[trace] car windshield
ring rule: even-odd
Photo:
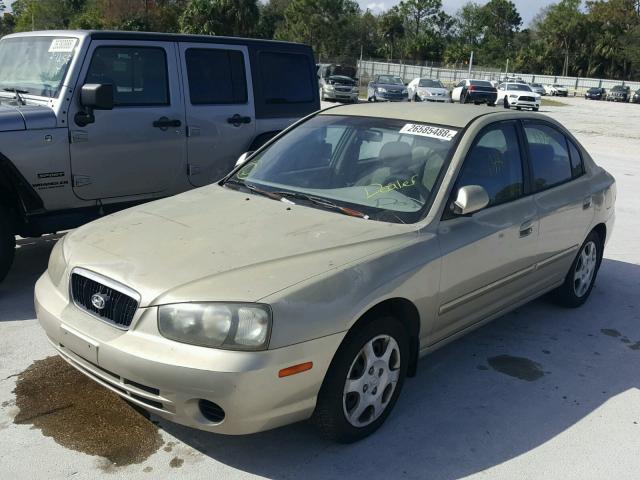
[[[419,83],[419,87],[436,88],[444,88],[443,84],[438,80],[426,79],[420,79]]]
[[[617,91],[615,92],[621,91],[625,91],[625,87],[621,86],[614,86],[612,89],[612,91]]]
[[[277,199],[330,210],[339,213],[349,213],[375,220],[399,223],[415,223],[423,217],[436,193],[443,168],[456,144],[460,129],[398,120],[364,117],[320,114],[305,122],[255,156],[223,183],[229,187],[247,190]]]
[[[506,88],[507,90],[518,91],[526,91],[530,92],[532,91],[530,87],[529,86],[524,84],[513,83],[511,84],[507,84]]]
[[[540,88],[543,86],[540,84],[533,83],[532,85],[531,83],[531,87]]]
[[[487,81],[477,80],[470,80],[470,85],[484,87],[492,87],[491,83]]]
[[[395,76],[387,75],[379,75],[377,83],[383,84],[398,85],[403,85],[403,82],[401,78]]]
[[[74,38],[28,36],[26,37],[7,38],[0,41],[0,89],[15,89],[22,93],[53,98],[58,96],[70,62],[74,55],[78,41]]]
[[[599,93],[600,89],[598,88],[591,88],[587,91],[590,93]]]

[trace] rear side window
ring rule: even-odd
[[[584,168],[582,158],[577,148],[573,142],[567,139],[567,144],[568,142],[571,163],[572,175],[574,179],[584,174]]]
[[[166,55],[164,49],[151,47],[98,47],[94,52],[86,78],[84,83],[112,84],[114,88],[114,106],[156,106],[169,104],[169,91]]]
[[[243,52],[235,50],[209,49],[187,49],[185,56],[189,88],[190,101],[192,105],[223,104],[247,103],[247,90]]]
[[[529,155],[533,172],[533,183],[536,190],[542,190],[565,182],[573,178],[572,168],[566,137],[554,128],[543,124],[525,124],[525,132],[529,147]]]
[[[499,204],[514,200],[522,196],[524,187],[522,164],[517,134],[514,124],[510,122],[495,125],[488,128],[482,132],[468,154],[457,182],[457,188],[469,185],[481,185],[487,192],[490,199],[489,206]]]
[[[307,103],[314,101],[313,95],[315,91],[309,71],[308,59],[306,55],[292,53],[272,52],[261,52],[258,58],[261,75],[263,96],[266,104],[284,104]]]

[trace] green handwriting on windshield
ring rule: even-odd
[[[413,175],[410,179],[402,180],[397,180],[391,183],[385,185],[381,184],[372,184],[365,187],[366,198],[369,199],[381,194],[389,193],[396,190],[400,190],[404,188],[414,186],[416,182],[418,175]]]

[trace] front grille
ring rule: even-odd
[[[335,90],[342,92],[351,92],[352,87],[335,87]]]
[[[535,98],[534,97],[526,96],[522,96],[518,98],[521,101],[534,102],[535,100]]]
[[[71,280],[71,292],[74,303],[80,308],[105,321],[111,323],[120,328],[126,329],[130,326],[138,306],[138,300],[110,286],[78,273],[72,273]],[[97,296],[103,299],[103,304],[102,308],[98,308],[94,299]]]

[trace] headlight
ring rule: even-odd
[[[386,93],[388,91],[383,87],[376,87],[377,91],[382,93]]]
[[[325,89],[328,90],[333,90],[334,88],[334,86],[329,84],[327,84],[326,86],[325,84]]]
[[[359,93],[359,89],[356,85],[355,87],[352,87],[352,92],[357,93]]]
[[[48,273],[54,285],[59,285],[66,269],[67,263],[64,255],[63,246],[65,236],[64,238],[59,239],[52,250],[49,260],[48,267]]]
[[[272,317],[270,308],[264,304],[221,303],[188,303],[160,306],[158,310],[158,325],[160,333],[165,337],[179,342],[202,346],[233,350],[263,350],[267,348],[272,324]]]
[[[402,94],[407,94],[408,92],[408,91],[406,88],[402,90]]]
[[[517,99],[518,97],[519,96],[515,94],[511,94],[510,93],[509,98],[512,98]]]

